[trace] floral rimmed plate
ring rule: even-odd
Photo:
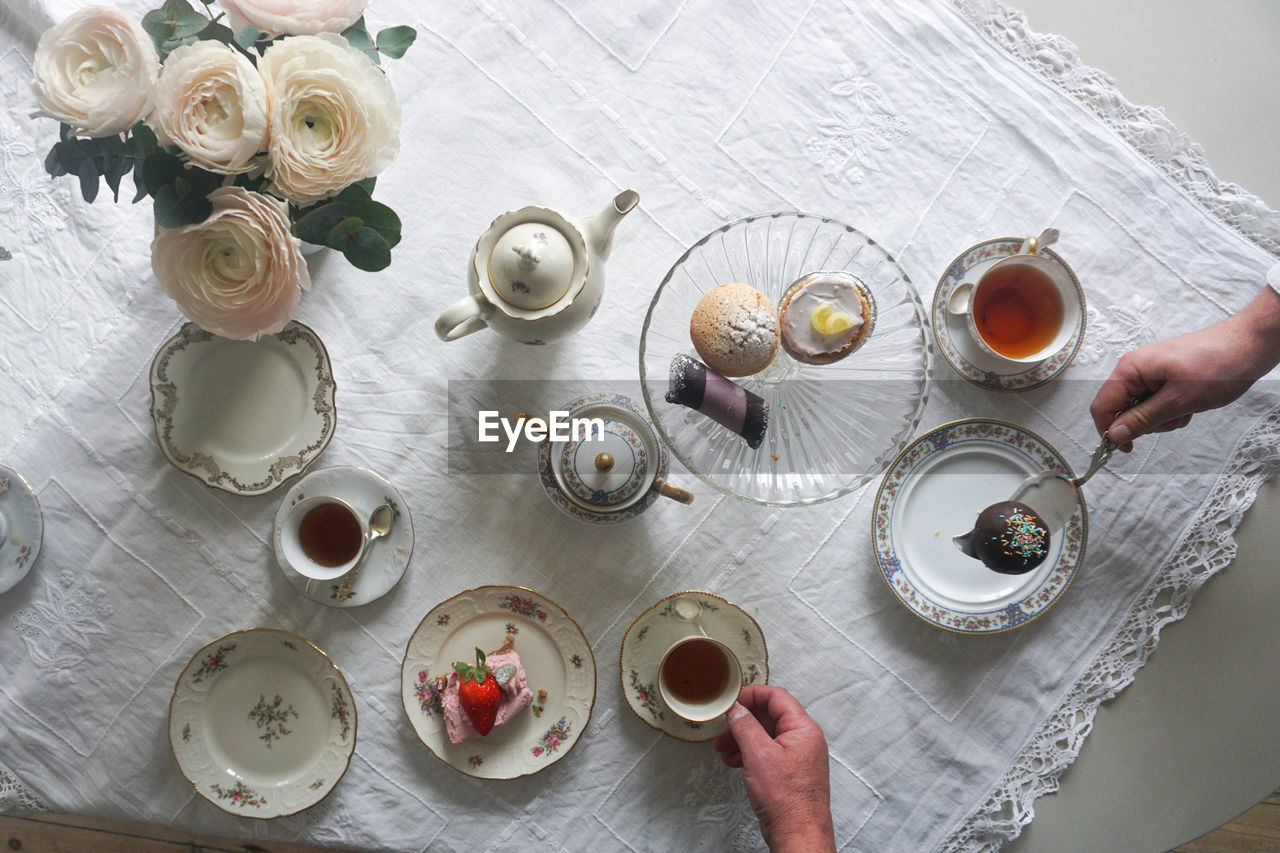
[[[768,683],[768,655],[764,635],[755,619],[737,605],[713,593],[702,591],[684,591],[667,596],[649,607],[635,619],[624,635],[620,650],[620,672],[622,691],[630,709],[646,724],[676,739],[692,742],[708,741],[728,729],[725,717],[702,723],[688,722],[666,709],[657,691],[658,669],[664,654],[672,644],[683,637],[699,635],[699,625],[705,635],[723,643],[732,650],[741,665],[743,686]],[[677,601],[690,598],[700,606],[700,614],[693,620],[677,609]]]
[[[273,540],[277,563],[293,588],[310,600],[333,607],[354,607],[369,603],[389,592],[403,576],[411,559],[415,541],[411,513],[399,491],[385,478],[370,470],[355,466],[337,466],[310,471],[288,490],[277,511],[273,531]],[[387,535],[371,543],[360,572],[347,599],[340,601],[336,597],[344,577],[328,581],[313,581],[308,592],[308,578],[289,568],[282,551],[283,522],[290,508],[303,499],[316,495],[327,495],[343,499],[367,519],[380,504],[391,505],[393,512],[393,523]]]
[[[346,771],[356,742],[356,708],[347,680],[324,652],[296,634],[267,628],[254,628],[228,634],[201,648],[184,668],[177,681],[169,710],[169,740],[180,770],[202,796],[230,814],[256,818],[284,817],[310,807],[328,795]]]
[[[891,465],[876,496],[872,517],[872,534],[879,568],[888,586],[907,609],[931,624],[958,633],[989,634],[1013,629],[1035,619],[1056,603],[1074,579],[1083,559],[1087,537],[1087,511],[1082,494],[1065,528],[1052,534],[1049,555],[1039,567],[1022,575],[999,574],[958,551],[951,537],[969,531],[981,509],[1008,498],[1025,477],[1048,468],[1073,476],[1063,457],[1040,437],[1016,425],[995,420],[971,419],[945,424],[917,438]]]
[[[301,323],[290,322],[281,332],[252,341],[235,341],[218,337],[188,322],[158,350],[151,367],[152,415],[160,449],[173,466],[211,486],[236,494],[253,495],[269,492],[308,467],[327,446],[336,428],[335,385],[327,351],[315,332]]]
[[[36,493],[20,474],[7,466],[0,465],[0,594],[5,593],[25,577],[38,556],[42,545],[44,525],[43,514]]]
[[[1079,350],[1085,331],[1084,292],[1074,273],[1061,257],[1048,248],[1041,250],[1039,254],[1057,263],[1067,272],[1080,295],[1081,315],[1079,327],[1061,350],[1046,360],[1032,365],[1019,365],[1012,368],[980,349],[970,336],[965,319],[951,314],[947,309],[947,303],[953,290],[965,281],[976,282],[990,266],[1002,259],[1019,253],[1024,242],[1022,238],[1003,237],[985,241],[968,248],[952,261],[940,280],[932,300],[931,323],[935,340],[945,360],[965,380],[990,390],[1005,392],[1021,392],[1041,386],[1052,380],[1065,370]]]
[[[429,611],[409,640],[402,667],[402,701],[414,732],[438,758],[461,772],[478,778],[510,779],[539,772],[564,757],[576,745],[587,727],[595,701],[596,669],[594,655],[579,625],[557,604],[531,589],[514,586],[484,586],[454,595]],[[475,661],[474,648],[490,651],[500,648],[510,634],[535,697],[532,706],[486,736],[454,745],[446,734],[435,677],[448,674],[454,661]]]

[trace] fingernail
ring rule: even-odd
[[[1108,429],[1107,436],[1112,442],[1118,445],[1122,445],[1127,443],[1132,440],[1133,436],[1132,431],[1126,424],[1114,425]]]
[[[735,703],[726,714],[731,719],[737,719],[745,715],[750,713],[744,706],[736,702]]]

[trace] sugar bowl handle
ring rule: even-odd
[[[694,495],[690,492],[675,486],[663,480],[658,480],[656,486],[660,494],[684,504],[691,504],[694,499]]]

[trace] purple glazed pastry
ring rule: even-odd
[[[669,389],[665,397],[668,402],[686,406],[710,418],[743,438],[751,449],[758,449],[763,442],[768,424],[768,402],[722,376],[694,358],[682,353],[676,355],[672,362],[669,379]]]

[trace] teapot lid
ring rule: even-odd
[[[558,229],[542,222],[525,222],[513,226],[498,238],[488,258],[488,277],[495,292],[502,300],[519,309],[534,310],[552,305],[568,291],[574,280],[575,258],[570,242]]]
[[[586,429],[553,451],[551,460],[555,480],[569,500],[586,510],[598,513],[619,512],[632,506],[649,494],[656,477],[661,476],[662,459],[654,432],[638,412],[623,404],[602,403],[580,406],[571,411],[572,417],[580,419],[598,419],[603,428]]]

